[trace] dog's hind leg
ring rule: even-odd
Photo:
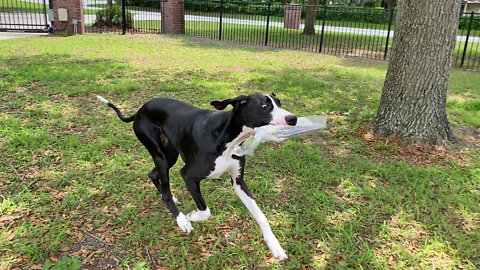
[[[168,163],[166,159],[162,157],[162,153],[155,150],[151,151],[149,148],[150,153],[151,153],[155,163],[159,176],[162,195],[162,198],[165,202],[168,208],[176,218],[177,223],[181,230],[188,233],[194,230],[190,222],[183,213],[178,210],[173,196],[170,189],[169,176],[168,169],[169,171]]]
[[[149,177],[161,194],[162,200],[166,203],[167,207],[176,219],[177,223],[181,230],[188,233],[194,229],[183,213],[179,212],[170,189],[169,176],[169,170],[175,163],[178,157],[178,153],[167,141],[163,141],[162,136],[164,136],[160,128],[152,129],[151,123],[149,126],[148,133],[143,132],[139,127],[134,125],[134,129],[137,136],[147,149],[151,155],[155,164],[155,168],[149,173]]]
[[[158,170],[156,167],[152,169],[152,170],[148,175],[148,176],[152,181],[157,189],[160,195],[162,195],[163,194],[162,189],[160,182],[160,175]],[[179,200],[172,194],[172,198],[174,202],[176,205],[180,205],[181,204]]]

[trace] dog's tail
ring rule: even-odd
[[[129,117],[124,117],[123,115],[117,107],[109,102],[108,100],[98,95],[96,95],[97,99],[106,104],[114,110],[116,110],[115,111],[120,119],[124,122],[132,122],[134,119],[136,115],[136,114],[133,115]]]

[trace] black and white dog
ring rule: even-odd
[[[143,105],[137,113],[129,117],[124,117],[118,108],[101,96],[96,97],[112,108],[123,122],[133,122],[133,128],[136,135],[152,156],[155,166],[153,170],[148,175],[160,193],[168,208],[176,218],[177,223],[181,230],[188,233],[193,230],[191,222],[204,221],[210,217],[210,211],[200,191],[200,181],[205,178],[216,178],[227,172],[231,177],[234,191],[248,209],[261,228],[265,240],[274,257],[284,261],[288,257],[274,235],[266,218],[255,202],[243,179],[245,163],[245,157],[233,155],[234,148],[242,143],[248,137],[254,134],[254,128],[267,125],[296,125],[297,117],[291,113],[281,108],[280,102],[273,93],[270,95],[256,94],[218,101],[213,101],[209,103],[218,110],[223,110],[229,105],[233,105],[233,110],[220,112],[197,108],[193,106],[177,100],[165,98],[159,98],[153,99]],[[179,153],[185,164],[180,173],[197,207],[197,211],[191,212],[186,216],[177,209],[175,197],[171,194],[169,180],[169,169],[176,163]]]

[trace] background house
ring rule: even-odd
[[[461,6],[461,12],[464,13],[472,13],[470,12],[480,13],[480,0],[463,0]]]

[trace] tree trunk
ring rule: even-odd
[[[384,0],[383,3],[384,4],[383,7],[388,10],[389,10],[396,7],[397,3],[397,0]]]
[[[436,144],[442,143],[446,140],[455,140],[448,122],[446,112],[446,98],[448,82],[453,56],[459,19],[460,0],[428,0],[424,1],[412,0],[400,0],[398,9],[395,32],[395,40],[378,111],[373,124],[373,132],[385,136],[398,135],[420,141]]]
[[[305,26],[302,34],[307,35],[314,35],[315,33],[315,21],[317,12],[318,0],[309,0],[308,3],[306,10],[305,22]]]
[[[107,0],[107,5],[110,9],[113,5],[113,0]]]

